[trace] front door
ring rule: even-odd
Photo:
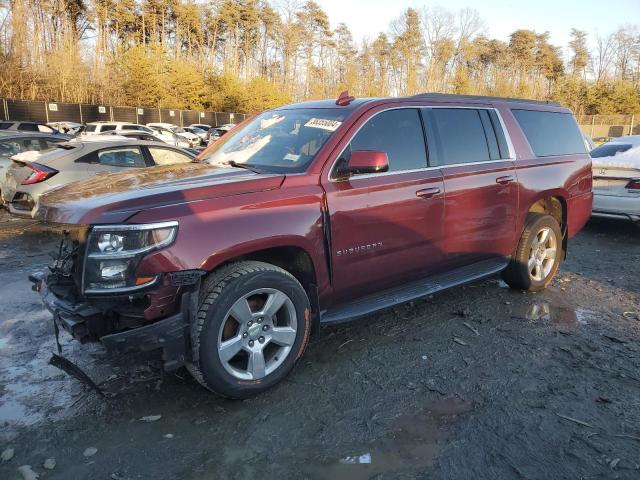
[[[346,180],[329,179],[324,181],[331,228],[331,249],[334,293],[337,301],[346,300],[425,276],[438,270],[444,260],[442,249],[444,210],[444,185],[439,168],[428,168],[425,144],[420,111],[414,108],[400,108],[375,113],[358,131],[343,152],[338,161],[347,160],[351,151],[360,150],[386,151],[389,161],[389,172],[353,176]]]

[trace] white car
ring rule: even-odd
[[[117,132],[123,130],[131,131],[132,130],[137,130],[152,134],[152,130],[146,126],[138,124],[126,122],[111,122],[101,121],[99,122],[92,122],[88,123],[84,132],[82,133],[85,135],[90,135],[97,134],[109,131],[112,132]]]
[[[175,125],[168,123],[148,123],[146,127],[155,128],[160,128],[169,130],[180,137],[182,137],[187,140],[189,144],[189,148],[194,148],[200,146],[201,140],[199,136],[195,134],[188,132],[181,128]]]
[[[598,147],[590,152],[593,163],[593,191],[594,195],[593,216],[615,218],[622,218],[640,221],[640,135],[617,138]]]
[[[192,133],[196,135],[200,138],[201,142],[201,144],[206,144],[208,134],[208,130],[204,130],[200,128],[196,127],[185,127],[182,129],[187,132]]]
[[[205,124],[192,124],[187,127],[195,128],[199,128],[199,129],[207,131],[211,129],[212,127],[211,125]]]

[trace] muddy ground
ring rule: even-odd
[[[28,272],[45,264],[53,240],[28,222],[10,220],[2,213],[0,227],[0,451],[13,447],[14,458],[0,463],[0,479],[21,478],[18,468],[27,464],[44,479],[105,479],[314,478],[545,479],[640,478],[640,229],[624,222],[593,221],[571,242],[569,257],[550,289],[540,294],[525,294],[510,290],[493,278],[345,325],[323,328],[287,381],[262,396],[243,402],[225,401],[206,392],[184,371],[163,375],[154,362],[137,366],[133,357],[109,358],[96,346],[81,346],[63,336],[64,353],[114,396],[106,401],[47,363],[55,347],[50,319],[26,281]],[[57,461],[53,471],[42,467],[48,457]],[[94,456],[83,456],[89,446],[98,449]],[[140,420],[151,415],[162,415],[156,422]]]

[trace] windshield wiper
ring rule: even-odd
[[[246,169],[258,174],[262,174],[265,173],[256,167],[250,164],[243,163],[239,163],[233,160],[228,160],[230,161],[226,162],[229,166],[236,168],[241,168]]]

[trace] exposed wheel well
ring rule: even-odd
[[[534,203],[529,209],[529,213],[541,213],[548,214],[555,218],[564,233],[566,225],[566,202],[561,198],[552,196],[552,197],[543,198]]]
[[[567,209],[565,200],[560,197],[552,196],[540,199],[529,208],[529,213],[541,213],[551,215],[558,223],[560,225],[563,236],[563,253],[566,258],[567,246]]]
[[[291,273],[301,284],[311,299],[311,297],[316,294],[312,291],[312,285],[317,285],[315,269],[311,258],[305,250],[301,248],[293,246],[288,246],[284,247],[277,247],[253,252],[249,254],[234,258],[227,263],[253,260],[273,264]]]

